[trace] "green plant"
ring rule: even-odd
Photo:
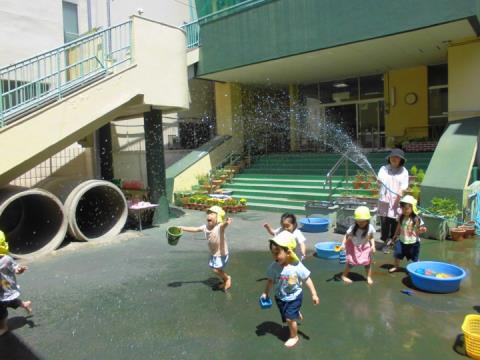
[[[365,181],[366,179],[366,173],[362,171],[358,170],[355,176],[355,179],[358,181]]]
[[[209,182],[209,177],[206,175],[200,175],[196,177],[197,180],[199,185],[203,185]]]
[[[431,206],[427,208],[428,211],[436,215],[451,219],[451,218],[455,218],[461,214],[458,204],[455,200],[447,198],[434,197],[431,201]]]
[[[417,165],[413,165],[410,169],[410,174],[413,176],[417,176],[418,170],[416,166]]]
[[[246,205],[247,203],[247,199],[243,198],[242,197],[239,201],[240,204],[242,205]]]
[[[417,181],[418,183],[422,183],[424,179],[425,175],[425,173],[423,169],[419,169],[416,176],[417,176]]]
[[[419,199],[421,190],[419,186],[418,185],[414,185],[411,190],[412,196],[416,198],[417,200]]]

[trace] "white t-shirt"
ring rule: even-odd
[[[346,233],[347,236],[351,236],[352,238],[352,242],[356,245],[361,245],[368,242],[368,239],[375,234],[376,230],[372,224],[369,224],[366,238],[362,236],[364,229],[359,228],[356,233],[357,234],[353,234],[353,230],[355,225],[350,226]]]
[[[300,244],[306,242],[306,239],[302,232],[301,232],[298,228],[293,231],[292,235],[293,235],[296,241],[297,245],[295,249],[295,252],[297,256],[301,259],[302,255],[303,256],[300,248]],[[274,234],[275,236],[282,232],[282,231],[286,231],[281,227],[278,228],[274,230]]]
[[[381,167],[378,174],[378,178],[382,183],[379,193],[379,198],[378,215],[396,219],[400,214],[399,200],[397,195],[408,188],[409,184],[409,177],[408,170],[404,167],[394,168],[390,165],[386,165]]]

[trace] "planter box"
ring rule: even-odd
[[[445,220],[424,214],[422,218],[428,231],[421,235],[421,237],[426,238],[441,240],[446,240],[448,233],[448,228],[447,223]]]

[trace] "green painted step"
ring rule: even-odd
[[[253,203],[248,203],[248,209],[253,210],[261,211],[278,212],[282,212],[282,213],[287,211],[292,212],[298,215],[298,214],[302,215],[306,214],[304,206],[289,206],[287,205],[279,207],[278,205],[272,204],[266,204],[251,202]]]

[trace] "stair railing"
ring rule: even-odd
[[[328,183],[329,189],[329,202],[332,203],[333,199],[333,191],[332,180],[333,176],[343,162],[345,166],[345,177],[344,177],[347,184],[348,184],[349,172],[349,160],[345,153],[337,160],[337,161],[327,174],[326,179],[324,184],[324,188]]]

